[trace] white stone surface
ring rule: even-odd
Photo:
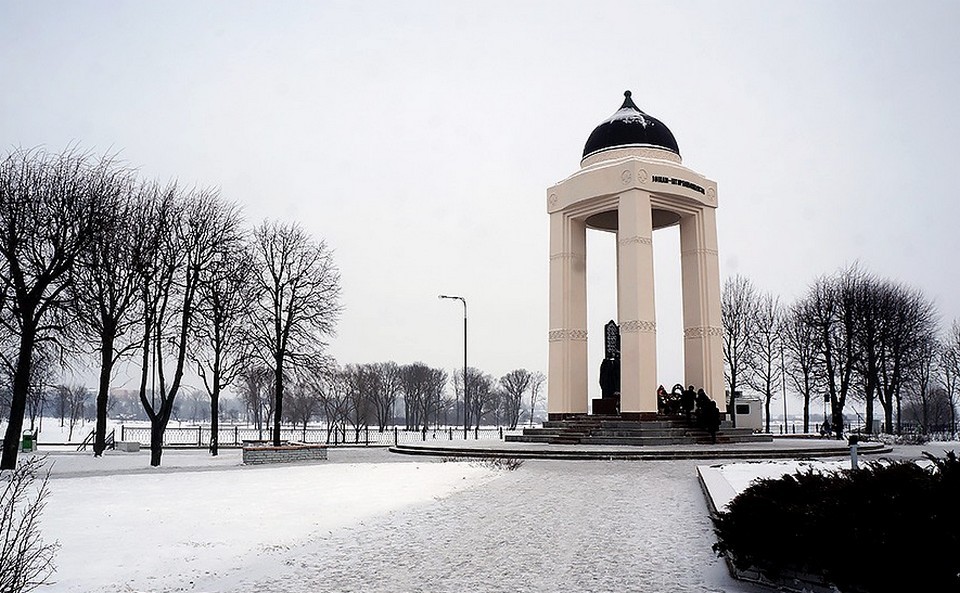
[[[679,223],[680,237],[684,338],[684,384],[704,389],[711,397],[723,397],[722,330],[720,306],[719,258],[716,223],[717,191],[716,183],[676,162],[661,159],[649,149],[623,147],[589,156],[577,172],[547,190],[547,210],[550,215],[550,285],[548,399],[548,413],[554,416],[587,412],[587,375],[586,278],[586,230],[589,225],[617,233],[617,282],[618,322],[621,328],[621,413],[657,412],[657,340],[654,296],[653,229]]]

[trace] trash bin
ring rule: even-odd
[[[32,432],[28,430],[23,432],[22,439],[22,443],[21,452],[32,452],[36,450],[36,440],[35,436]]]

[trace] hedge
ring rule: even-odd
[[[807,573],[837,586],[841,591],[871,593],[902,591],[960,591],[960,462],[951,451],[942,459],[928,456],[933,463],[928,468],[909,462],[871,463],[858,470],[821,473],[808,471],[755,482],[731,502],[714,520],[718,541],[713,550],[728,558],[741,570],[753,568],[776,580],[785,571]]]

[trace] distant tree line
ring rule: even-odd
[[[401,365],[391,362],[338,365],[313,375],[303,374],[293,382],[282,420],[305,430],[312,422],[323,422],[329,435],[353,432],[355,439],[363,431],[372,429],[382,432],[393,426],[401,426],[406,430],[423,431],[442,426],[462,426],[465,413],[468,425],[478,429],[481,424],[491,424],[514,429],[524,420],[532,421],[537,405],[542,403],[544,374],[523,369],[516,369],[497,379],[472,367],[468,369],[469,404],[465,406],[462,391],[462,373],[453,373],[418,362]],[[258,429],[270,424],[276,416],[272,386],[263,369],[249,367],[242,372],[237,390],[244,404],[249,421]]]
[[[770,401],[785,388],[802,397],[804,432],[809,430],[811,402],[821,398],[830,404],[832,428],[840,438],[843,426],[843,410],[850,401],[862,402],[865,412],[865,430],[872,432],[875,418],[882,418],[883,430],[888,433],[901,432],[906,421],[923,433],[946,428],[956,431],[960,368],[960,323],[955,320],[947,331],[940,327],[936,305],[918,289],[869,273],[856,265],[816,279],[804,295],[791,305],[783,305],[776,295],[761,292],[746,278],[739,276],[728,279],[722,290],[721,306],[724,329],[725,380],[731,394],[747,388],[761,395],[765,402],[766,430],[770,431]]]

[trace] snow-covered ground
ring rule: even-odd
[[[330,449],[328,461],[311,464],[244,467],[238,450],[227,450],[215,459],[202,450],[166,450],[161,468],[149,468],[147,451],[131,454],[109,451],[100,459],[67,450],[48,452],[52,468],[51,497],[43,519],[44,537],[61,542],[54,592],[120,591],[125,592],[299,592],[303,591],[438,592],[482,591],[527,592],[566,590],[589,591],[633,590],[667,592],[758,591],[753,586],[733,581],[710,548],[715,540],[696,472],[702,461],[527,461],[516,471],[495,470],[481,463],[447,462],[391,454],[383,449]],[[710,465],[733,496],[755,478],[794,471],[802,462],[776,462]],[[897,449],[891,457],[917,458],[924,449],[939,454],[957,443],[935,443],[921,448]]]
[[[329,462],[289,466],[243,467],[237,451],[228,451],[213,461],[202,451],[167,451],[163,470],[145,468],[144,454],[108,453],[99,461],[88,454],[53,453],[52,495],[43,520],[45,536],[62,542],[56,585],[45,590],[55,592],[105,591],[142,592],[378,591],[382,592],[539,591],[754,591],[732,580],[709,548],[714,540],[693,461],[649,462],[528,461],[516,471],[495,470],[478,463],[434,461],[395,455],[383,450],[331,449]]]
[[[331,450],[332,463],[277,466],[243,467],[239,451],[228,451],[212,461],[203,451],[168,451],[164,456],[164,469],[149,470],[146,454],[107,453],[101,460],[88,455],[52,453],[51,496],[43,518],[45,538],[59,541],[57,584],[46,591],[67,592],[117,591],[193,591],[201,579],[214,584],[222,578],[248,573],[252,567],[283,563],[287,552],[314,538],[358,525],[389,512],[430,503],[464,489],[476,487],[497,477],[495,472],[473,464],[412,461],[398,463],[384,451]]]

